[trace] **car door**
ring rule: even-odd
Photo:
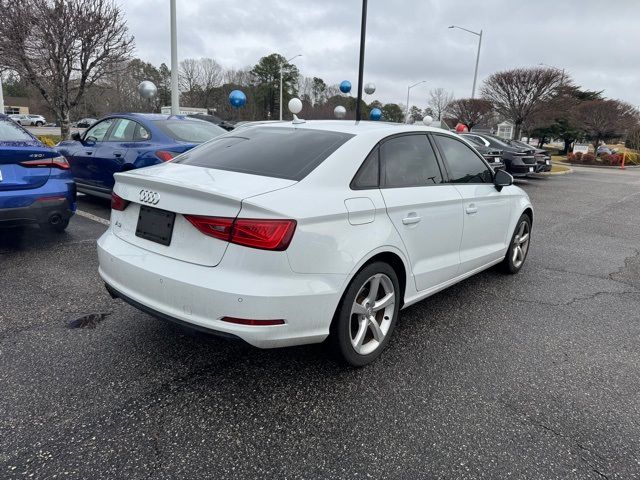
[[[459,270],[459,247],[462,235],[463,223],[461,203],[463,199],[454,185],[446,183],[433,147],[425,133],[393,136],[387,139],[380,145],[380,185],[388,215],[404,243],[410,262],[417,290],[421,291],[435,287],[455,277]]]
[[[507,188],[498,192],[493,183],[493,173],[482,157],[462,141],[450,135],[432,134],[447,170],[450,184],[454,186],[462,197],[463,227],[462,241],[460,245],[460,259],[461,273],[467,273],[503,257],[510,237],[509,227],[511,211],[511,202]]]
[[[137,122],[126,118],[117,118],[105,139],[101,143],[95,158],[95,168],[93,175],[96,186],[109,191],[113,188],[114,182],[114,174],[123,170],[125,163],[130,160],[131,155],[136,156],[136,147],[135,138],[140,126]]]
[[[118,118],[108,118],[97,123],[85,132],[78,148],[73,151],[70,161],[72,171],[76,182],[94,187],[99,187],[100,167],[101,163],[99,157],[101,148],[110,130]]]

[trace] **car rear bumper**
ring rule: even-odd
[[[7,226],[21,225],[34,223],[43,224],[65,222],[74,214],[76,208],[75,195],[75,189],[71,197],[67,194],[63,195],[41,195],[32,200],[29,205],[16,207],[0,208],[0,225]]]
[[[186,323],[197,329],[238,337],[255,347],[270,348],[321,342],[327,337],[332,318],[339,301],[347,275],[307,275],[292,272],[284,252],[267,252],[268,262],[252,260],[250,256],[256,254],[255,250],[230,244],[220,264],[214,268],[178,260],[146,250],[122,240],[109,230],[98,240],[99,273],[111,292],[134,306],[153,315],[180,323]],[[260,326],[241,325],[224,321],[223,316],[254,320],[284,320],[284,325]]]

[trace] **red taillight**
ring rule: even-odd
[[[185,215],[186,219],[200,231],[206,235],[233,243],[249,247],[268,250],[283,251],[289,246],[295,230],[296,220],[233,219],[225,217],[213,217],[189,215]]]
[[[57,168],[65,170],[71,168],[65,157],[59,155],[59,157],[31,160],[20,162],[20,165],[27,167],[40,167]]]
[[[220,320],[230,323],[251,326],[265,326],[282,325],[286,322],[282,319],[272,319],[264,320],[248,319],[244,319],[232,317],[224,317]]]
[[[177,153],[163,150],[155,151],[155,155],[160,159],[165,162],[170,161],[176,156],[178,155]]]
[[[120,211],[124,211],[130,202],[118,196],[116,193],[112,192],[111,197],[111,208],[114,210]]]

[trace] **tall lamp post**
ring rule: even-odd
[[[298,57],[303,56],[300,54],[298,54],[280,63],[279,73],[280,73],[279,96],[279,120],[282,121],[283,119],[283,65]]]
[[[177,38],[176,15],[176,0],[170,0],[170,18],[171,52],[171,115],[178,115],[180,110],[179,109],[179,71],[177,51]]]
[[[450,25],[452,26],[447,27],[451,29],[456,28],[467,32],[479,37],[475,68],[471,98],[475,98],[475,94],[477,79],[479,61],[481,48],[482,39],[483,31],[477,32],[455,25]]]
[[[407,87],[407,99],[405,115],[405,123],[408,123],[409,119],[409,108],[410,90],[414,87],[421,84],[426,83],[426,80],[424,80],[416,83]]]

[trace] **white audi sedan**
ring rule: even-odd
[[[225,134],[163,164],[116,175],[110,227],[98,241],[99,272],[112,296],[117,297],[152,315],[211,332],[239,338],[257,347],[268,348],[321,342],[329,338],[346,363],[359,367],[376,359],[387,346],[400,310],[497,263],[507,272],[516,273],[522,268],[530,244],[533,210],[527,194],[512,184],[512,177],[504,171],[493,172],[482,156],[460,137],[437,128],[375,122],[309,121],[260,125]]]

